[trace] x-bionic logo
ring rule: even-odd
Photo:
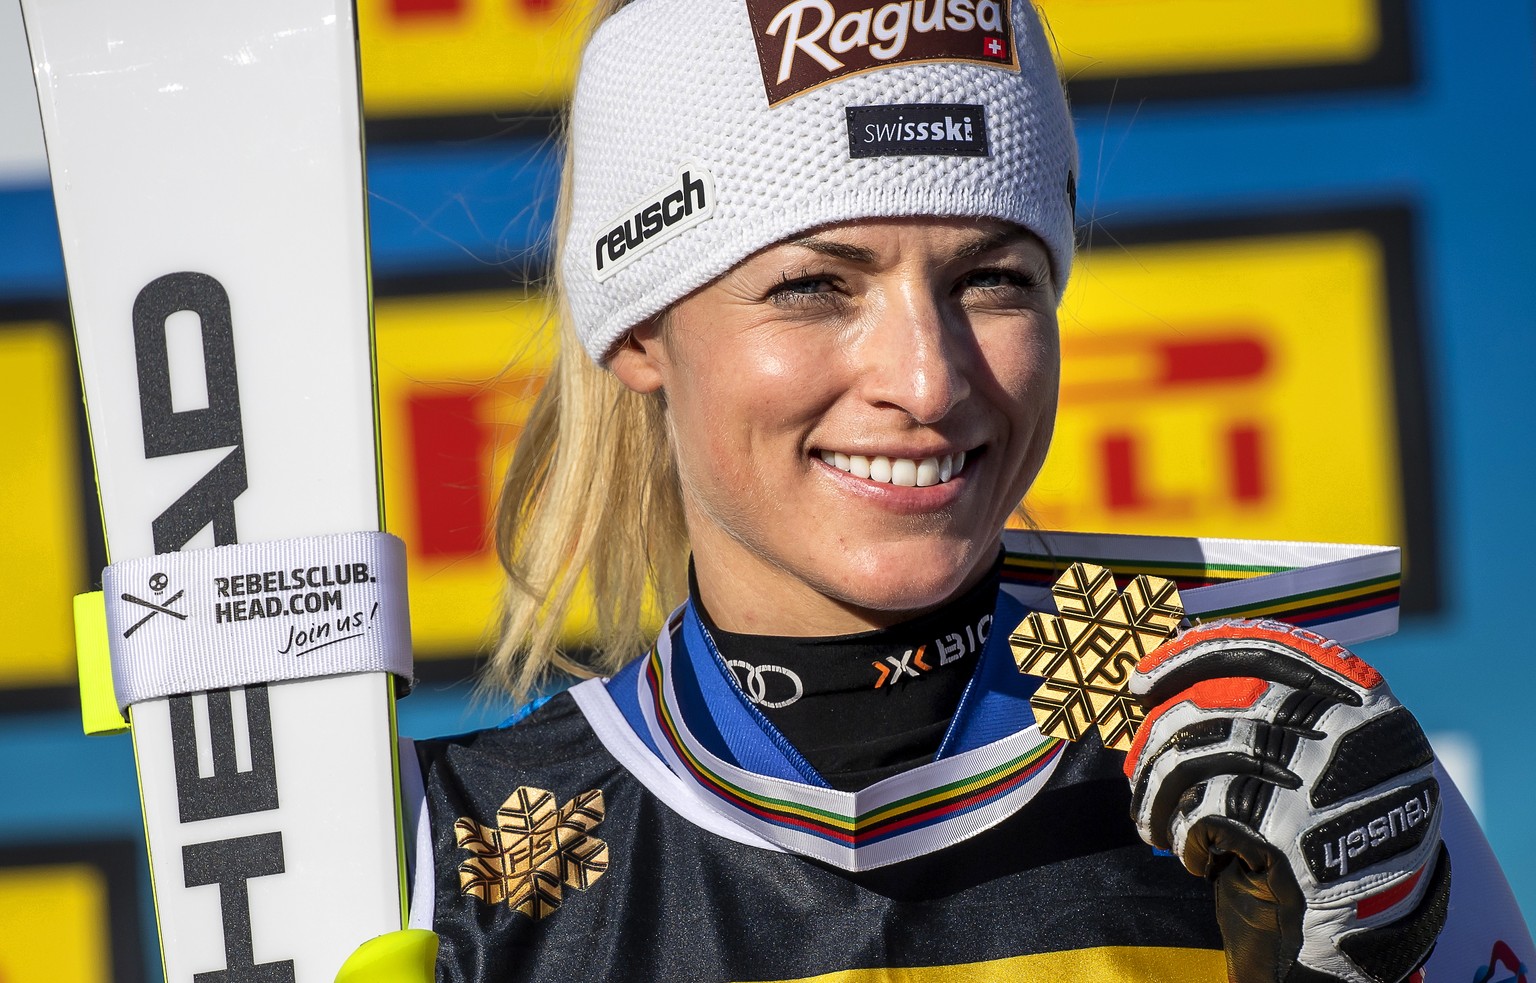
[[[908,650],[901,656],[889,656],[871,663],[878,673],[874,688],[878,689],[895,684],[907,678],[916,678],[937,667],[948,665],[966,656],[979,651],[985,643],[993,620],[992,613],[986,613],[973,625],[966,625],[963,633],[955,632]],[[928,661],[937,655],[937,662]]]

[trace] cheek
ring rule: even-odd
[[[1048,337],[1040,340],[1033,386],[1031,390],[1033,401],[1048,430],[1054,421],[1058,406],[1060,389],[1060,352],[1059,341],[1054,331]]]
[[[1001,395],[1026,433],[1034,430],[1035,421],[1043,422],[1048,429],[1054,419],[1060,384],[1060,347],[1054,320],[1020,335],[1006,336],[984,351]]]
[[[1049,329],[1032,331],[1022,339],[1015,338],[989,355],[1001,399],[1010,423],[1010,435],[1006,453],[1011,465],[1000,474],[1009,508],[1026,494],[1043,465],[1052,438],[1058,403],[1060,379],[1060,352],[1055,326],[1051,323]]]
[[[739,501],[773,495],[772,482],[786,471],[805,467],[804,438],[830,402],[822,390],[826,376],[826,362],[796,354],[793,346],[767,345],[701,353],[680,368],[668,393],[669,416],[683,480],[698,497],[731,496]]]
[[[742,458],[739,432],[732,422],[736,414],[731,403],[738,395],[727,388],[717,389],[703,379],[684,385],[674,386],[668,393],[668,418],[681,481],[686,492],[695,498],[709,499],[715,496],[710,489],[721,487],[728,489],[737,484],[736,468]]]

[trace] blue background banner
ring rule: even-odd
[[[1536,4],[1418,0],[1387,4],[1401,49],[1391,70],[1352,73],[1322,66],[1310,81],[1305,65],[1246,76],[1241,70],[1178,75],[1177,84],[1131,79],[1118,86],[1098,75],[1074,91],[1082,163],[1078,209],[1082,240],[1095,251],[1119,249],[1116,231],[1252,216],[1383,211],[1404,216],[1405,288],[1415,322],[1422,391],[1396,394],[1427,415],[1401,453],[1421,463],[1403,500],[1433,502],[1420,518],[1433,547],[1436,591],[1405,616],[1400,634],[1362,649],[1426,726],[1462,781],[1526,911],[1536,910],[1536,770],[1528,700],[1536,686],[1526,620],[1535,590],[1523,567],[1536,550],[1536,452],[1528,417],[1536,371]],[[559,173],[548,105],[506,107],[502,114],[379,119],[369,131],[368,161],[374,282],[382,299],[474,290],[520,290],[547,264],[544,242]],[[84,738],[68,682],[8,683],[0,656],[0,858],[62,840],[139,841],[142,833],[131,746],[127,737]],[[65,281],[19,22],[11,9],[0,23],[0,323],[46,314],[64,332]],[[423,667],[426,680],[400,707],[401,733],[427,737],[494,723],[506,708],[476,708],[464,678],[474,652]],[[119,967],[116,979],[159,976],[143,856],[112,922],[138,925],[143,966]],[[11,507],[29,492],[0,476],[0,565],[48,563],[47,556],[19,555],[21,516]],[[100,567],[99,527],[88,492],[71,490],[80,517],[83,571]],[[25,636],[28,625],[6,625],[9,634]],[[8,944],[0,911],[0,953]]]

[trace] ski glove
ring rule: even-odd
[[[1340,645],[1305,630],[1273,621],[1227,621],[1195,627],[1140,661],[1129,685],[1147,711],[1124,766],[1133,786],[1132,815],[1143,840],[1175,854],[1190,872],[1212,879],[1230,979],[1244,983],[1399,983],[1421,967],[1446,921],[1451,867],[1440,837],[1441,805],[1430,746],[1414,717],[1395,699],[1377,671]]]

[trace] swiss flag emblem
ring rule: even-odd
[[[1005,57],[1005,47],[1001,38],[994,36],[986,36],[983,42],[983,52],[985,56],[993,58],[1001,59]]]

